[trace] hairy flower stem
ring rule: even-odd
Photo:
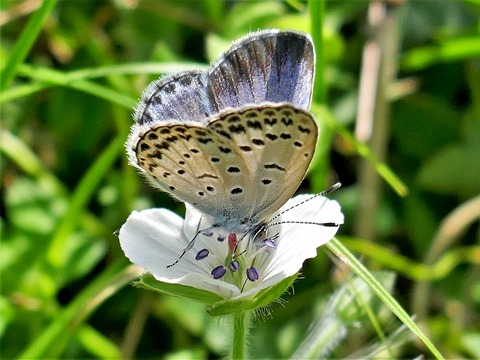
[[[247,311],[242,311],[232,315],[233,317],[233,334],[232,345],[230,355],[230,359],[248,359],[247,348],[247,340],[248,332],[250,325],[251,312]]]

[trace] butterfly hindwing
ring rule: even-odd
[[[241,207],[241,213],[236,214],[240,218],[257,217],[262,220],[270,215],[286,202],[295,192],[304,177],[314,153],[318,131],[315,121],[310,113],[287,104],[266,104],[247,107],[239,111],[235,111],[218,121],[211,123],[207,127],[216,127],[217,132],[221,123],[221,131],[226,132],[231,138],[232,147],[238,155],[246,170],[245,174],[238,174],[247,179],[247,185],[244,204],[237,204],[237,209]]]
[[[311,114],[287,104],[265,104],[229,111],[210,121],[206,127],[179,124],[159,126],[146,132],[138,143],[136,150],[137,161],[143,171],[152,182],[179,199],[195,206],[202,211],[216,218],[220,223],[228,221],[233,218],[240,219],[256,216],[262,217],[273,212],[286,202],[295,191],[303,178],[313,155],[317,134],[317,128]]]
[[[138,125],[143,125],[156,124],[160,122],[166,122],[190,120],[199,122],[210,115],[209,107],[206,103],[205,87],[206,81],[206,73],[202,71],[187,71],[176,74],[163,77],[158,80],[152,82],[143,92],[140,101],[135,110],[134,119]]]
[[[314,48],[310,38],[305,34],[290,31],[264,30],[246,36],[238,41],[206,71],[195,70],[162,77],[149,85],[142,94],[141,99],[135,110],[134,119],[138,125],[146,125],[161,122],[177,121],[181,122],[190,121],[205,122],[209,117],[230,108],[238,108],[243,106],[267,102],[288,103],[303,109],[309,109],[312,96],[315,62]]]

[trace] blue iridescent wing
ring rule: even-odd
[[[209,102],[212,107],[211,112],[215,113],[227,108],[237,108],[246,105],[259,104],[264,102],[283,103],[289,103],[299,108],[308,110],[311,102],[315,67],[315,55],[313,45],[309,36],[305,34],[291,31],[265,30],[250,34],[235,42],[232,46],[212,67],[208,72],[207,93]]]
[[[315,55],[313,45],[309,36],[305,34],[291,31],[265,30],[250,34],[235,42],[229,50],[215,62],[207,72],[199,71],[188,71],[160,78],[149,85],[143,93],[134,114],[134,119],[138,125],[145,125],[167,121],[196,122],[207,123],[207,118],[230,108],[235,108],[267,102],[276,103],[288,103],[305,110],[309,109],[312,96],[315,62]]]
[[[141,99],[134,112],[134,119],[138,125],[145,125],[176,121],[184,121],[186,120],[199,122],[211,114],[205,105],[206,91],[206,73],[202,71],[187,71],[176,74],[162,77],[157,80],[152,82],[142,93]]]

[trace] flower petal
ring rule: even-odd
[[[343,224],[344,218],[338,203],[323,196],[301,195],[289,200],[277,213],[287,210],[280,217],[273,220],[271,224],[276,224],[267,231],[269,237],[279,232],[280,236],[276,241],[277,247],[272,254],[256,258],[256,265],[262,267],[261,274],[261,282],[257,287],[242,294],[247,295],[254,290],[255,292],[273,285],[287,277],[291,276],[299,271],[306,259],[315,257],[317,253],[317,248],[332,239],[338,230],[338,226],[323,226],[322,223]]]
[[[184,234],[184,222],[179,216],[165,209],[149,209],[138,212],[134,210],[120,230],[119,237],[122,249],[128,258],[134,263],[149,271],[157,280],[172,283],[179,283],[217,293],[228,299],[240,293],[239,289],[234,285],[213,279],[210,274],[211,269],[206,262],[195,260],[196,253],[195,249],[189,250],[179,262],[171,267],[166,267],[176,261],[191,239],[187,238]],[[199,237],[195,245],[202,246],[203,239]]]

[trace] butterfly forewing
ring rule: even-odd
[[[310,38],[304,34],[293,32],[284,32],[268,30],[251,34],[234,43],[231,49],[224,54],[213,66],[208,74],[207,95],[213,111],[218,111],[230,107],[236,108],[248,104],[259,104],[265,102],[290,103],[299,108],[309,109],[312,95],[315,61],[315,54]]]
[[[317,134],[317,128],[311,114],[287,104],[264,104],[228,111],[211,120],[206,127],[179,124],[155,127],[145,133],[137,144],[136,153],[138,163],[150,179],[162,189],[183,201],[190,203],[211,216],[219,223],[240,222],[245,218],[253,222],[262,220],[283,205],[294,193],[304,176],[314,152]]]

